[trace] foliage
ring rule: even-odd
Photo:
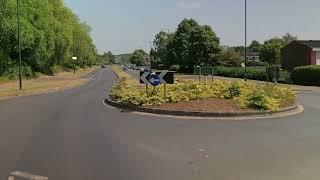
[[[267,62],[270,64],[279,64],[280,62],[280,56],[281,48],[282,48],[286,45],[295,40],[297,40],[297,37],[290,34],[291,33],[286,33],[286,34],[281,37],[282,38],[275,37],[269,40],[265,41],[260,50],[260,54],[262,61]]]
[[[131,64],[136,64],[134,65],[140,66],[145,64],[145,56],[147,53],[141,49],[137,49],[139,50],[135,50],[131,56],[130,56],[129,60]]]
[[[267,65],[267,63],[259,61],[248,61],[246,64],[246,66],[251,67],[266,67]]]
[[[97,62],[101,64],[115,64],[116,62],[116,56],[114,55],[113,54],[111,51],[106,52],[108,53],[103,53],[103,55],[98,55]]]
[[[73,67],[72,56],[78,56],[78,65],[82,66],[86,63],[95,64],[96,49],[90,36],[90,28],[87,24],[80,22],[79,18],[68,8],[64,4],[62,0],[30,0],[26,1],[20,1],[21,27],[21,43],[22,63],[25,67],[29,67],[34,72],[51,73],[51,68],[57,65],[64,67]],[[18,30],[16,11],[16,0],[5,0],[1,9],[0,16],[0,72],[0,76],[8,75],[8,72],[16,73],[11,69],[15,69],[18,63],[18,38],[17,34]],[[73,41],[75,46],[73,55]]]
[[[244,78],[245,72],[244,68],[240,67],[230,67],[216,66],[218,67],[214,67],[214,75],[219,76],[229,77],[236,78]],[[250,79],[254,80],[267,81],[268,79],[267,75],[267,71],[266,67],[247,67],[247,78]],[[277,76],[277,80],[281,80],[283,82],[290,82],[290,76],[288,72],[287,71],[283,71],[279,72],[278,70]],[[272,80],[274,76],[273,71],[274,73],[274,69],[271,65],[269,72],[269,78],[270,82]]]
[[[274,38],[265,42],[261,50],[260,54],[262,61],[266,62],[270,64],[279,64],[280,62],[280,51],[283,46],[282,41],[282,40],[278,38]]]
[[[173,35],[174,35],[173,33],[169,33],[162,31],[160,31],[155,37],[154,41],[153,42],[154,49],[152,49],[152,53],[150,53],[153,58],[152,64],[156,67],[160,65],[163,65],[170,66],[170,62],[169,64],[166,60],[168,51],[168,45],[171,40],[172,42]]]
[[[179,66],[181,65],[173,65],[170,67],[170,71],[174,71],[179,72],[181,67]]]
[[[195,65],[210,65],[214,64],[217,60],[216,56],[220,52],[219,39],[211,27],[207,25],[199,25],[195,20],[191,19],[184,19],[178,26],[177,30],[173,33],[160,32],[156,36],[154,42],[156,58],[155,59],[156,63],[164,65],[167,69],[174,65],[180,65],[180,71],[185,72],[192,72]]]
[[[269,110],[274,111],[278,109],[295,103],[296,95],[293,90],[285,87],[275,86],[261,86],[252,83],[221,81],[215,81],[211,83],[201,83],[188,81],[188,82],[177,83],[172,85],[167,85],[167,96],[165,100],[163,97],[163,86],[158,87],[155,89],[156,93],[147,96],[143,87],[139,86],[134,86],[126,82],[121,82],[113,87],[110,96],[111,99],[119,103],[131,106],[156,106],[165,103],[174,103],[202,99],[211,98],[232,99],[242,108],[250,108],[260,110]]]
[[[260,52],[262,47],[262,46],[259,41],[253,40],[250,45],[249,44],[248,50],[252,52]]]
[[[242,62],[241,57],[242,56],[233,49],[231,48],[226,49],[228,50],[224,50],[220,52],[217,58],[218,59],[216,64],[222,66],[240,66],[241,62]]]
[[[308,85],[319,86],[320,84],[320,66],[318,65],[309,65],[311,66],[306,66],[298,67],[294,68],[294,69],[291,74],[291,78],[294,83],[295,84],[304,85]]]

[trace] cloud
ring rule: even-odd
[[[201,6],[201,4],[200,0],[178,0],[177,2],[177,6],[180,8],[189,9],[193,9],[200,8]]]

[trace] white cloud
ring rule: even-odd
[[[200,0],[178,0],[177,2],[177,6],[181,8],[188,9],[192,9],[199,8],[201,7],[201,3]]]

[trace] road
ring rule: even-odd
[[[199,119],[178,119],[136,114],[106,107],[101,103],[115,80],[114,74],[108,69],[100,69],[93,74],[93,80],[83,86],[66,91],[0,101],[0,179],[4,179],[10,172],[18,170],[49,177],[50,180],[193,180],[211,180],[215,179],[228,180],[318,180],[320,176],[320,119],[320,95],[312,92],[305,92],[301,94],[301,101],[305,108],[305,113],[290,117],[262,120],[226,121]]]

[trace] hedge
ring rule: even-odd
[[[311,66],[307,66],[297,67],[292,71],[291,78],[294,84],[302,85],[319,86],[320,86],[320,66],[318,65],[309,65]]]
[[[236,78],[244,78],[245,72],[244,68],[240,67],[225,67],[219,66],[214,68],[214,75],[218,76],[222,76]],[[247,78],[253,80],[267,81],[268,80],[267,73],[267,68],[265,67],[248,67],[247,70]],[[290,76],[288,72],[286,71],[279,71],[281,72],[277,72],[277,80],[281,82],[286,82],[286,83],[290,82]],[[272,81],[274,76],[274,68],[272,67],[270,67],[269,72],[269,81]]]

